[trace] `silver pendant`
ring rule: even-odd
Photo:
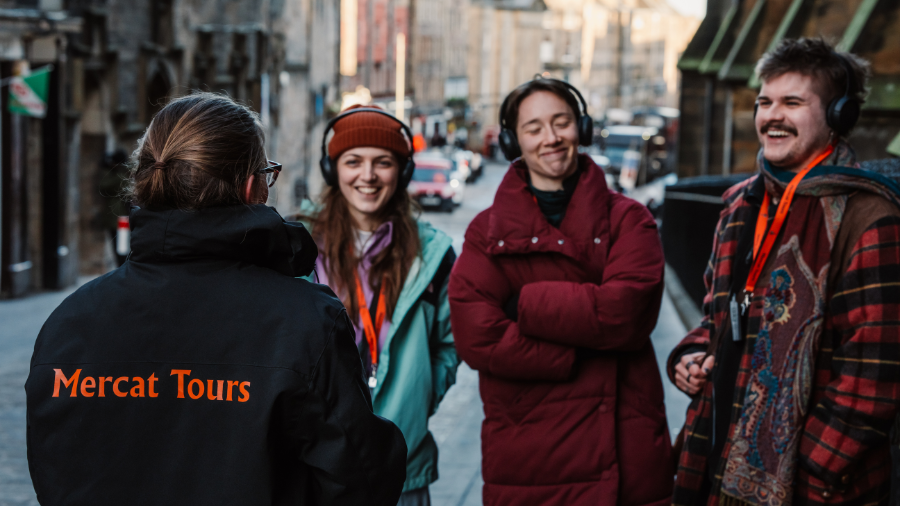
[[[370,376],[368,380],[368,384],[369,388],[375,388],[377,385],[377,378],[373,375],[371,376]]]

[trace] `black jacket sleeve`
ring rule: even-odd
[[[400,430],[391,422],[373,413],[369,390],[364,380],[361,360],[353,339],[353,331],[347,314],[343,310],[335,322],[331,335],[310,379],[308,392],[294,411],[296,417],[292,424],[299,437],[300,458],[312,469],[317,504],[366,504],[392,506],[397,504],[406,476],[407,446]]]

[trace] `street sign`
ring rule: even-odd
[[[11,78],[9,82],[10,93],[8,107],[9,112],[40,118],[44,118],[46,114],[49,83],[49,68],[26,76],[16,76]]]

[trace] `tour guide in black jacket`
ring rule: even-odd
[[[327,287],[294,278],[311,272],[318,251],[307,231],[299,224],[287,223],[272,209],[262,205],[205,208],[194,212],[137,210],[133,214],[132,256],[122,267],[83,286],[56,308],[38,336],[27,382],[28,456],[34,487],[42,505],[73,504],[108,505],[172,505],[355,504],[396,505],[405,477],[406,444],[395,425],[373,414],[350,324],[343,306]]]

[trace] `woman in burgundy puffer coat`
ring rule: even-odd
[[[484,505],[661,505],[669,503],[673,478],[662,385],[650,336],[657,319],[663,287],[664,262],[655,222],[644,206],[607,188],[603,171],[587,156],[578,154],[580,109],[565,84],[541,78],[521,86],[510,95],[501,111],[501,123],[513,132],[522,157],[511,164],[490,208],[478,215],[468,228],[462,253],[454,267],[449,286],[452,326],[459,356],[480,373],[480,388],[485,410],[482,437]]]

